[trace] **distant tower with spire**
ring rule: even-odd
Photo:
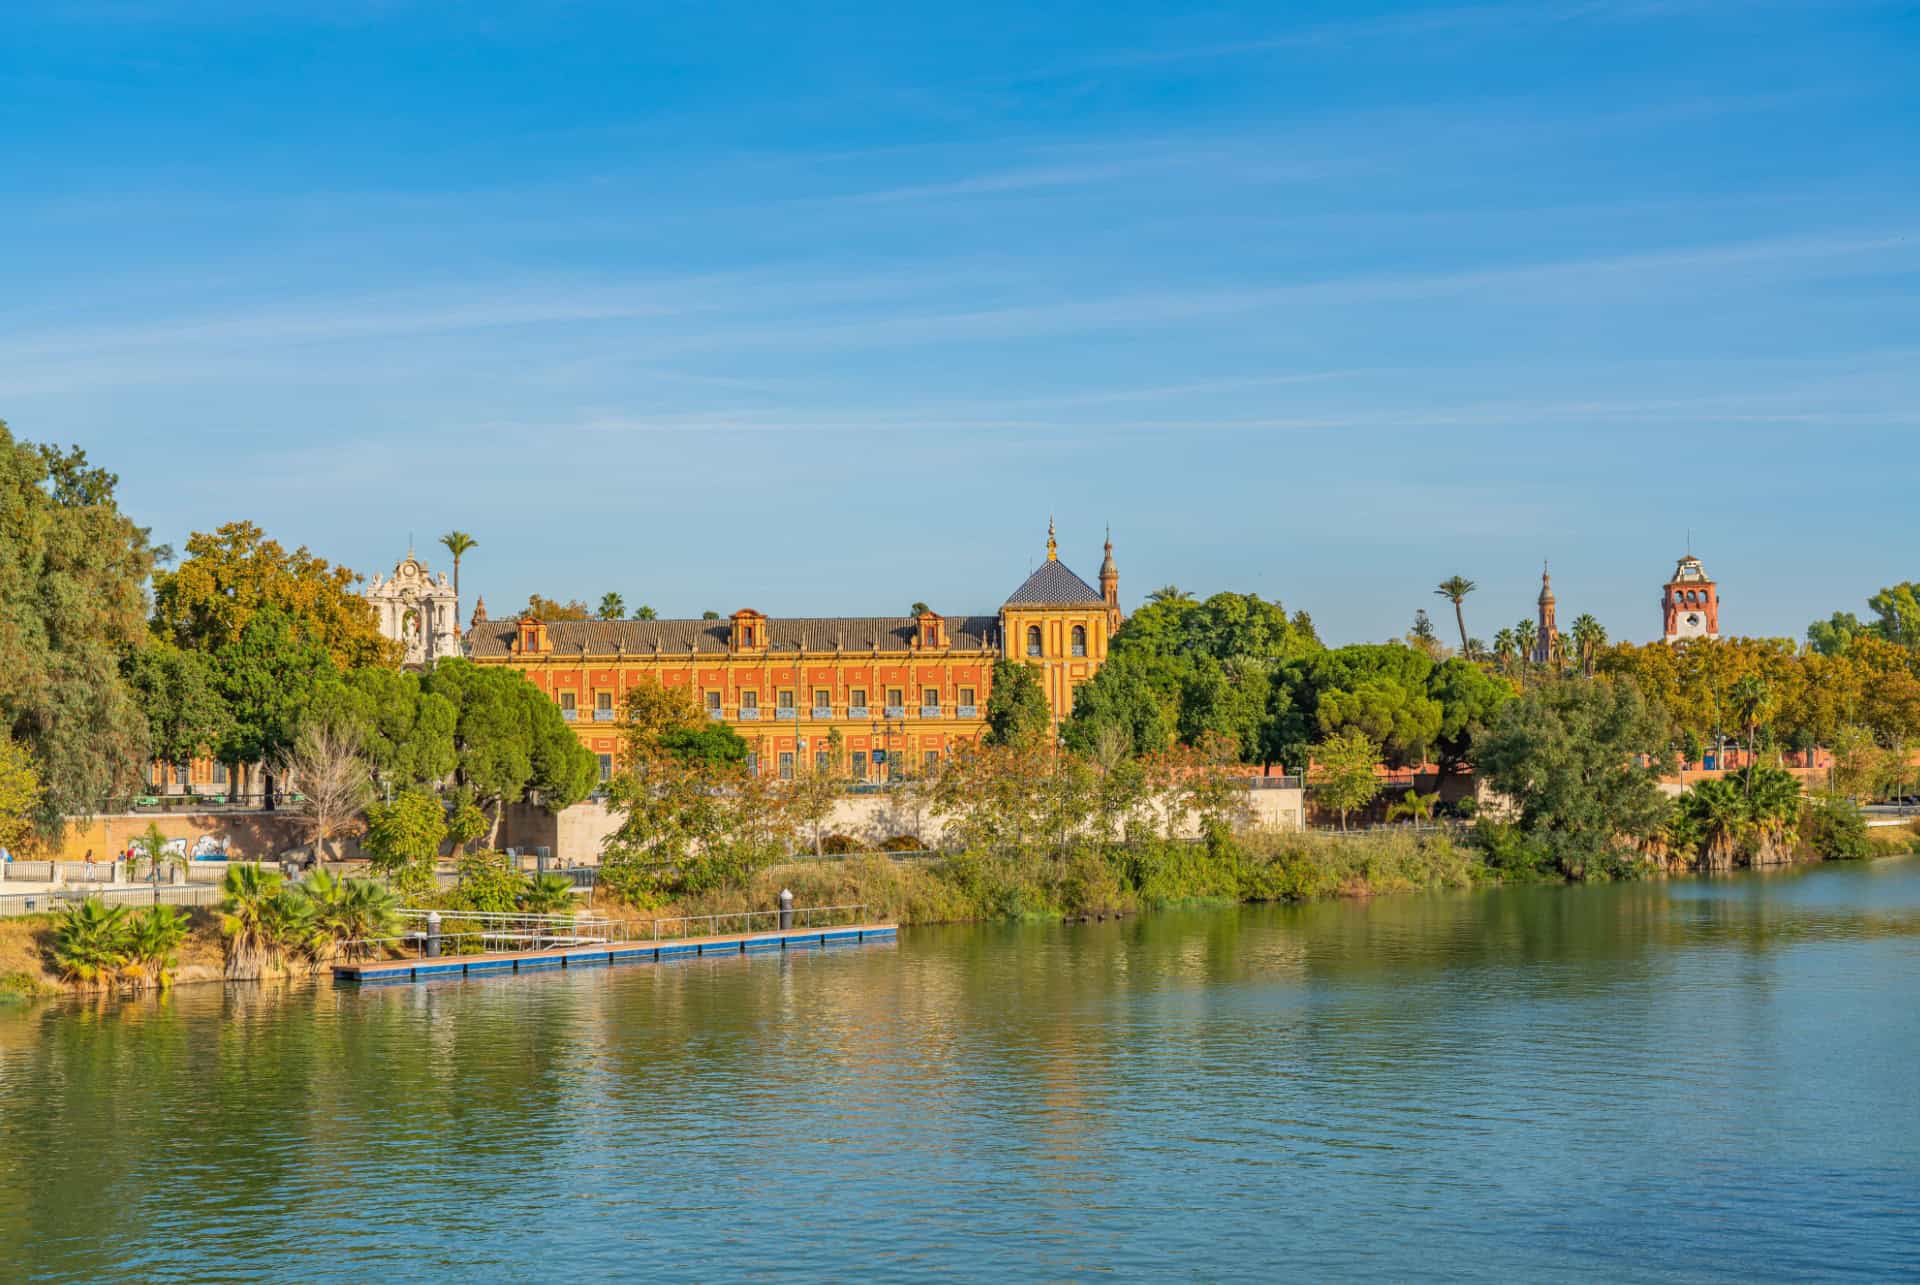
[[[1099,571],[1099,585],[1102,596],[1107,605],[1110,631],[1117,631],[1123,619],[1119,601],[1119,576],[1114,558],[1110,526],[1107,530],[1104,548],[1104,558]]]
[[[1551,587],[1550,576],[1546,565],[1543,561],[1542,585],[1537,601],[1537,634],[1533,658],[1536,663],[1546,664],[1554,660],[1560,653],[1560,641],[1556,620],[1556,599]]]

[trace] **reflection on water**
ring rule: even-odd
[[[914,930],[894,946],[380,988],[185,989],[160,1001],[0,1011],[0,1236],[8,1280],[349,1281],[749,1274],[1293,1277],[1357,1275],[1683,1280],[1896,1275],[1920,1265],[1920,1016],[1920,862],[1898,861],[1701,881],[1575,889],[1543,888],[1154,917],[1120,923]]]

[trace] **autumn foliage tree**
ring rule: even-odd
[[[240,521],[222,525],[213,533],[193,533],[186,542],[186,556],[177,569],[154,574],[154,633],[179,645],[212,653],[239,640],[251,619],[261,610],[278,607],[291,623],[295,640],[321,646],[338,669],[397,663],[399,644],[380,635],[374,608],[357,589],[360,575],[345,567],[332,565],[302,546],[290,552],[252,522]]]

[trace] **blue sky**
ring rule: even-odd
[[[0,413],[21,437],[78,441],[122,475],[124,503],[168,542],[239,516],[369,573],[452,526],[479,537],[463,578],[499,613],[539,593],[595,600],[609,588],[672,615],[751,605],[776,614],[992,610],[1041,554],[1051,512],[1068,562],[1090,579],[1110,521],[1129,605],[1155,585],[1253,590],[1309,611],[1332,642],[1397,636],[1446,574],[1478,580],[1468,622],[1482,636],[1530,612],[1542,558],[1551,558],[1563,619],[1590,609],[1620,638],[1657,633],[1657,591],[1688,537],[1721,582],[1729,631],[1785,634],[1919,571],[1913,481],[1920,442],[1920,14],[1911,4],[1651,0],[1393,5],[996,4],[182,3],[30,0],[0,10]]]

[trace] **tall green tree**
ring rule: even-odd
[[[515,670],[474,664],[460,657],[440,661],[422,680],[424,692],[444,698],[454,709],[455,782],[471,790],[476,803],[490,812],[495,837],[506,805],[533,801],[555,813],[587,797],[598,783],[598,758],[581,744],[552,701]]]
[[[0,636],[7,660],[0,674],[0,729],[28,748],[41,782],[35,824],[45,833],[57,832],[67,816],[91,814],[108,797],[128,792],[140,782],[146,754],[147,720],[122,679],[121,656],[143,636],[144,586],[156,559],[146,531],[127,518],[116,505],[117,476],[90,464],[84,451],[18,441],[0,421]]]
[[[609,592],[603,595],[596,612],[597,617],[604,621],[616,621],[626,618],[626,606],[622,595],[616,592]]]
[[[1496,712],[1516,694],[1510,681],[1491,673],[1480,665],[1455,657],[1437,666],[1429,677],[1427,693],[1439,706],[1441,717],[1434,744],[1441,773],[1462,772],[1470,761],[1475,740],[1482,734]]]
[[[225,740],[232,719],[221,693],[215,663],[208,654],[175,646],[163,639],[129,649],[121,667],[132,696],[147,720],[147,746],[151,756],[165,763],[180,763],[215,750]]]
[[[1456,620],[1461,639],[1462,656],[1472,659],[1472,651],[1464,620],[1463,605],[1464,599],[1478,588],[1474,581],[1455,574],[1440,582],[1434,593],[1450,601],[1456,613]]]
[[[219,759],[233,767],[237,780],[244,766],[257,763],[265,767],[268,793],[273,793],[277,769],[294,745],[314,691],[324,683],[338,680],[330,654],[321,643],[307,636],[287,609],[270,605],[251,613],[235,638],[221,646],[213,655],[212,668],[216,687],[229,713],[225,733],[215,750]]]
[[[1657,833],[1666,819],[1669,804],[1657,786],[1669,734],[1665,717],[1630,679],[1562,679],[1539,683],[1500,708],[1474,748],[1474,764],[1493,787],[1513,800],[1522,833],[1568,876],[1624,871],[1633,858],[1636,845]]]
[[[1019,662],[1002,659],[994,663],[987,706],[985,742],[997,746],[1029,747],[1046,743],[1051,733],[1051,716],[1049,706],[1035,669]]]
[[[377,781],[385,787],[436,786],[451,777],[457,763],[454,745],[456,710],[445,697],[426,690],[421,674],[382,668],[364,668],[317,683],[309,702],[308,720],[333,729],[349,731]]]

